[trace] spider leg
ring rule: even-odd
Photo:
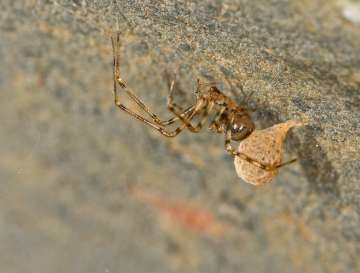
[[[249,111],[249,115],[251,115],[261,107],[264,105],[265,105],[266,101],[263,101],[263,102],[256,106],[253,110]]]
[[[178,108],[180,110],[184,109],[183,108],[174,102],[173,103],[172,94],[174,87],[175,81],[179,67],[179,59],[177,59],[177,60],[174,71],[173,73],[171,82],[169,82],[168,97],[168,104],[170,99],[173,106]]]
[[[297,158],[294,159],[278,165],[272,166],[263,164],[252,158],[236,150],[232,149],[230,142],[231,138],[231,130],[228,126],[228,128],[225,133],[226,137],[225,145],[226,149],[229,153],[233,155],[238,156],[243,159],[250,163],[255,165],[261,169],[265,170],[266,171],[272,171],[279,168],[297,161],[305,159],[312,157],[313,156],[308,156]]]
[[[196,133],[198,133],[201,129],[206,120],[210,113],[213,108],[214,104],[214,101],[211,101],[204,107],[205,111],[198,124],[193,130],[189,128],[191,132]],[[197,114],[194,113],[193,117],[190,113],[189,117],[189,121],[190,120],[196,115],[198,115],[199,111]]]
[[[118,104],[118,98],[116,87],[116,83],[118,83],[133,100],[148,113],[157,124],[161,126],[166,126],[180,120],[179,116],[166,121],[162,121],[143,103],[132,93],[130,89],[128,89],[121,79],[120,76],[119,62],[120,48],[120,30],[119,21],[117,18],[117,28],[116,41],[113,36],[111,37],[114,63],[113,62],[114,74],[113,72],[114,80],[114,99],[116,104]],[[184,116],[192,110],[192,107],[188,107],[184,112],[179,115]],[[127,109],[123,104],[122,107],[118,106],[121,108],[124,107],[128,110],[122,109],[128,113],[132,112],[134,116],[140,116]],[[147,120],[144,117],[143,120]]]
[[[214,101],[207,102],[203,100],[199,99],[193,106],[192,112],[190,112],[186,118],[182,116],[176,111],[174,107],[171,103],[171,100],[168,106],[169,110],[175,114],[188,128],[191,132],[196,133],[198,133],[202,127],[210,113],[214,105]],[[195,116],[200,115],[200,114],[204,112],[204,113],[199,122],[197,126],[195,127],[190,124],[190,122]]]
[[[158,123],[162,124],[167,125],[184,118],[184,116],[189,115],[190,111],[192,111],[194,106],[191,106],[177,117],[165,122],[160,121],[155,114],[154,114],[127,88],[120,78],[119,65],[120,36],[120,29],[118,23],[116,38],[113,36],[111,36],[112,47],[113,53],[113,85],[114,101],[117,106],[124,111],[157,130],[162,134],[167,137],[174,137],[184,129],[187,125],[183,123],[177,128],[171,132],[166,131],[162,128],[134,112],[129,109],[123,104],[118,100],[117,87],[117,83],[125,90],[127,94],[139,104],[145,111],[149,113],[154,120]]]
[[[170,105],[174,108],[177,107],[180,109],[182,109],[182,107],[181,107],[174,102],[172,96],[176,79],[179,68],[179,59],[178,59],[175,66],[174,73],[173,72],[172,80],[169,86],[168,99],[168,105]],[[216,84],[216,82],[213,82],[202,84],[199,83],[199,79],[197,79],[196,86],[195,94],[196,98],[196,102],[201,99],[199,94],[202,88],[206,87],[207,86],[211,86]]]
[[[266,167],[262,169],[269,171],[274,170],[280,168],[284,166],[292,163],[298,161],[305,159],[311,158],[313,156],[309,155],[311,156],[307,156],[296,158],[294,159],[278,165],[274,166],[264,166]]]
[[[166,121],[161,121],[160,119],[156,120],[154,120],[158,125],[163,126],[167,126],[176,122],[180,120],[180,118],[179,117],[175,117]],[[188,114],[191,110],[193,110],[194,105],[193,107],[193,105],[189,107],[180,114],[180,116],[185,117],[187,113]]]
[[[199,79],[197,79],[196,92],[195,90],[196,99],[196,103],[192,106],[191,111],[187,117],[187,118],[176,111],[175,107],[178,107],[173,101],[172,95],[175,82],[178,70],[179,61],[177,61],[173,76],[172,81],[170,85],[168,96],[168,103],[167,105],[169,110],[175,114],[181,121],[187,125],[189,130],[194,133],[198,133],[199,132],[211,111],[214,105],[214,102],[207,103],[206,101],[200,99],[199,93],[202,88],[206,86],[214,85],[216,83],[214,82],[202,84],[199,83]],[[195,127],[190,124],[190,121],[196,116],[205,112],[202,117],[197,126]]]
[[[261,169],[265,170],[266,171],[272,171],[280,168],[287,165],[304,159],[311,158],[312,156],[299,157],[281,164],[273,166],[269,165],[266,165],[262,164],[255,160],[249,157],[248,156],[237,151],[234,151],[237,153],[232,153],[236,156],[238,156],[243,159],[249,162],[250,163],[255,165]]]
[[[254,110],[249,111],[250,116],[251,115],[261,107],[264,105],[265,105],[266,101],[264,101],[261,103],[253,109]],[[251,92],[244,100],[244,101],[239,104],[238,106],[244,105],[252,96],[254,93],[255,92]],[[241,89],[242,91],[242,88]]]
[[[240,105],[238,106],[243,105],[253,96],[254,92],[254,91],[250,93],[249,92],[249,96],[248,94],[247,97],[239,104]]]
[[[201,89],[207,86],[212,86],[216,85],[216,82],[212,82],[200,84],[200,80],[198,79],[197,78],[196,84],[196,88],[195,92],[196,100],[199,100],[200,98],[200,93]]]
[[[178,70],[179,70],[179,58],[176,63],[171,83],[169,85],[168,100],[168,104],[170,103],[171,105],[180,109],[181,111],[182,109],[183,108],[174,102],[173,101],[172,95],[176,78]],[[196,100],[197,102],[200,98],[200,93],[201,89],[207,86],[212,86],[216,84],[216,82],[212,82],[201,84],[199,83],[199,79],[197,79],[195,92]]]
[[[230,126],[227,126],[227,128],[225,132],[225,147],[228,152],[229,153],[234,155],[238,152],[237,150],[233,150],[231,146],[231,130]],[[234,116],[229,123],[230,124],[231,124],[234,118]]]
[[[211,122],[210,126],[209,124],[209,129],[212,130],[217,129],[217,132],[223,132],[220,127],[219,124],[219,119],[226,108],[226,106],[221,106],[218,110],[216,114]]]
[[[172,74],[173,75],[167,74],[167,75],[166,79],[168,83],[168,92],[169,90],[168,96],[170,96],[172,100],[172,94],[170,94],[174,88],[174,84],[176,75],[179,69],[179,59],[177,59],[174,71]],[[173,104],[178,110],[183,111],[183,107],[174,102],[173,103]]]

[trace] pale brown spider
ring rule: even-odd
[[[111,36],[113,55],[113,87],[114,99],[116,106],[143,122],[159,131],[163,135],[167,137],[176,137],[186,126],[192,133],[198,133],[212,110],[217,111],[209,127],[210,130],[215,130],[219,133],[225,133],[225,147],[228,153],[239,157],[253,164],[266,171],[271,171],[294,162],[308,157],[297,158],[287,162],[274,166],[267,166],[232,148],[230,142],[231,140],[236,141],[241,141],[248,137],[255,129],[255,125],[251,119],[251,115],[261,106],[266,102],[263,102],[254,109],[250,111],[242,107],[253,94],[253,92],[248,95],[243,102],[238,105],[231,99],[223,94],[216,86],[214,82],[200,84],[197,78],[195,94],[196,100],[194,104],[180,113],[175,109],[177,105],[173,102],[172,95],[178,67],[177,63],[169,90],[168,96],[167,107],[176,117],[166,121],[162,121],[143,103],[126,86],[120,77],[119,62],[120,40],[120,30],[119,23],[117,23],[117,32],[116,37]],[[149,114],[155,123],[154,123],[130,110],[118,100],[117,85],[118,83],[132,99]],[[174,131],[168,132],[160,126],[167,126],[181,120],[181,124]],[[193,118],[202,115],[196,127],[190,124]],[[210,87],[208,91],[201,93],[199,92],[205,87]]]
[[[312,157],[308,156],[294,159],[284,163],[273,166],[263,164],[256,160],[237,150],[232,149],[230,141],[241,141],[245,139],[255,130],[255,126],[250,115],[265,103],[263,102],[254,109],[250,111],[242,107],[253,94],[253,92],[248,95],[243,102],[238,105],[231,99],[223,94],[216,86],[216,82],[205,83],[201,84],[197,78],[195,92],[196,102],[181,113],[177,112],[175,108],[177,105],[173,103],[172,94],[178,68],[178,63],[169,89],[167,108],[177,116],[167,121],[162,121],[143,103],[129,90],[120,78],[119,62],[120,46],[120,29],[119,20],[117,17],[117,31],[116,38],[100,28],[59,4],[58,2],[51,0],[56,5],[60,6],[75,16],[83,20],[111,37],[113,56],[113,87],[114,99],[116,106],[157,130],[166,137],[176,137],[186,126],[192,133],[198,133],[202,127],[210,113],[213,109],[217,111],[211,122],[209,129],[215,130],[219,133],[225,133],[225,148],[229,153],[242,159],[266,171],[272,171],[296,161]],[[151,116],[155,124],[130,110],[118,100],[117,87],[117,83],[122,87],[129,96]],[[167,126],[178,121],[182,122],[176,130],[168,132],[159,126]],[[202,114],[202,116],[196,128],[189,123],[193,118]],[[199,93],[203,88],[210,86],[209,90],[203,93]]]

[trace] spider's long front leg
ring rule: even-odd
[[[129,109],[123,104],[118,100],[117,87],[117,82],[126,92],[133,99],[146,111],[159,123],[167,125],[172,123],[180,119],[178,116],[165,122],[160,121],[156,116],[156,115],[151,112],[150,109],[145,106],[125,85],[120,78],[119,65],[120,35],[120,31],[118,26],[117,36],[115,41],[113,36],[111,37],[113,54],[113,85],[114,101],[117,106],[124,111],[157,130],[162,134],[167,137],[175,137],[179,133],[185,128],[186,128],[186,124],[182,123],[178,128],[171,132],[167,132],[162,128],[143,117],[137,114]],[[192,110],[193,106],[183,112],[180,116],[181,117],[188,115],[191,110]]]
[[[113,75],[114,77],[114,100],[118,102],[118,99],[116,87],[116,83],[118,83],[133,100],[148,113],[151,117],[158,125],[162,126],[166,126],[171,124],[180,120],[179,116],[166,121],[161,120],[142,102],[132,93],[130,89],[128,89],[121,79],[120,76],[119,62],[120,62],[119,58],[120,52],[120,29],[118,20],[117,22],[117,28],[116,41],[114,41],[114,37],[111,37],[112,43],[113,54],[114,64],[113,63],[114,69]],[[180,116],[184,117],[192,110],[192,106],[181,113]],[[125,107],[124,105],[121,106],[117,105],[121,108],[125,108],[128,110],[122,109],[128,113],[132,112],[134,116],[139,116],[134,113]]]

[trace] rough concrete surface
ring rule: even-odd
[[[121,13],[121,71],[124,82],[163,120],[173,117],[165,105],[169,79],[179,58],[180,68],[175,88],[175,101],[184,107],[193,103],[196,77],[203,82],[216,81],[219,89],[239,103],[251,91],[256,92],[248,104],[251,109],[266,99],[266,104],[252,116],[259,130],[289,119],[305,122],[307,126],[293,129],[286,138],[284,160],[311,154],[314,158],[284,167],[273,181],[263,186],[246,185],[236,174],[232,158],[224,149],[224,136],[203,128],[199,134],[192,134],[186,129],[177,138],[169,139],[114,106],[112,95],[112,56],[109,36],[47,0],[2,0],[0,18],[0,251],[0,272],[302,272],[359,272],[360,264],[360,138],[360,27],[356,11],[348,7],[359,2],[327,0],[277,0],[132,1],[61,1],[62,5],[111,34],[116,30],[115,18],[117,11]],[[121,100],[134,111],[143,113],[128,96],[121,92]]]

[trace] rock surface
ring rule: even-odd
[[[193,103],[196,78],[204,82],[216,81],[218,88],[239,103],[249,92],[256,91],[248,106],[253,108],[265,99],[268,103],[253,115],[258,130],[292,118],[308,125],[289,133],[286,140],[284,160],[311,153],[314,158],[285,167],[272,182],[260,187],[244,183],[237,177],[231,156],[224,149],[224,136],[202,129],[199,134],[191,134],[187,129],[174,139],[168,139],[115,107],[112,96],[112,56],[109,36],[46,0],[4,1],[0,2],[0,154],[0,272],[358,272],[360,265],[360,156],[360,113],[360,28],[352,12],[349,18],[346,7],[351,1],[230,0],[178,1],[119,1],[116,9],[122,13],[121,71],[124,82],[162,119],[173,118],[166,106],[168,80],[179,58],[180,69],[175,88],[175,102],[184,107]],[[111,34],[115,32],[114,1],[60,1],[64,6]],[[142,112],[126,94],[121,93],[120,99],[135,112]]]

